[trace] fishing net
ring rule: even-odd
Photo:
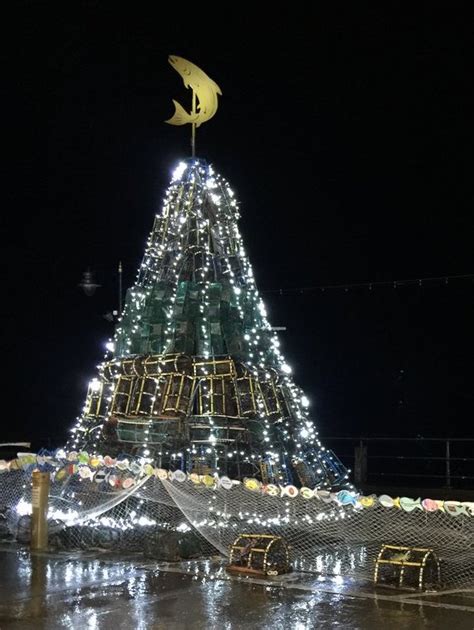
[[[95,547],[131,552],[139,551],[158,559],[192,558],[218,552],[226,556],[233,542],[242,533],[264,533],[282,536],[290,546],[294,569],[328,575],[372,579],[378,553],[384,544],[431,548],[440,562],[441,581],[433,586],[437,588],[465,587],[474,585],[474,504],[468,503],[412,501],[402,509],[399,501],[386,496],[358,498],[355,494],[351,503],[341,504],[341,495],[315,493],[308,499],[302,495],[270,496],[260,491],[251,491],[239,482],[225,488],[216,484],[212,487],[186,480],[181,482],[147,475],[128,490],[104,489],[103,485],[73,476],[64,481],[52,482],[49,503],[50,547],[62,549],[89,549]],[[0,531],[3,535],[27,543],[31,508],[31,476],[23,470],[15,470],[0,474]]]

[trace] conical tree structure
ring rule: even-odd
[[[321,445],[303,393],[293,382],[290,369],[279,349],[279,340],[269,323],[237,225],[239,214],[237,201],[229,185],[203,160],[193,158],[179,164],[167,192],[161,213],[156,216],[135,284],[127,293],[124,310],[117,326],[110,353],[99,367],[99,376],[91,381],[83,413],[74,428],[70,445],[77,449],[86,448],[113,455],[125,453],[154,461],[159,466],[202,474],[216,473],[238,479],[253,477],[267,483],[333,488],[349,485],[347,471],[334,454]]]

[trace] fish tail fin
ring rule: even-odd
[[[185,110],[177,101],[173,99],[173,103],[175,107],[175,111],[172,117],[164,122],[174,125],[183,125],[187,123],[191,122],[191,115],[187,112]]]

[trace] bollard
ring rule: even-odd
[[[31,533],[31,548],[37,550],[46,550],[48,542],[48,529],[47,522],[48,504],[50,481],[50,476],[49,472],[34,471],[32,474],[32,510]]]

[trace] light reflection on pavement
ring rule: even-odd
[[[421,593],[383,588],[374,589],[373,585],[357,583],[337,576],[326,578],[309,573],[297,572],[275,578],[265,579],[230,576],[225,569],[225,561],[219,558],[170,564],[148,560],[136,553],[126,557],[98,551],[32,554],[27,550],[8,545],[0,548],[0,629],[102,629],[166,630],[264,628],[300,630],[319,628],[378,630],[431,628],[465,630],[474,630],[474,589],[434,593]]]

